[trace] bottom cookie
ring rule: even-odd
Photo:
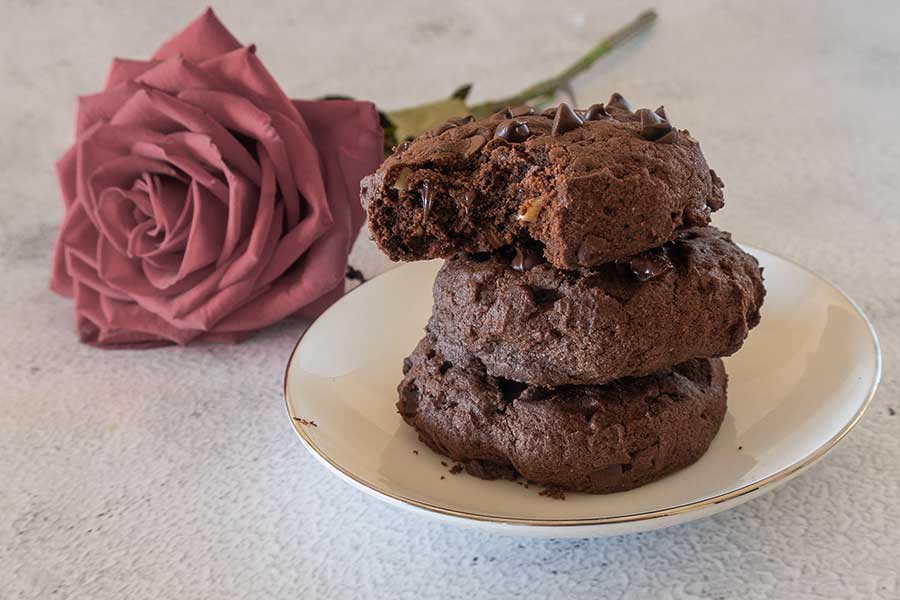
[[[465,364],[452,364],[434,349],[430,335],[425,337],[403,364],[404,378],[400,384],[398,410],[406,422],[417,430],[420,439],[436,451],[462,463],[469,474],[487,479],[522,477],[530,481],[564,489],[593,493],[610,493],[639,487],[692,464],[707,450],[722,422],[726,409],[727,377],[721,359],[694,359],[675,366],[671,370],[637,378],[623,378],[601,386],[564,386],[553,389],[535,387],[488,375],[480,362],[473,358]]]

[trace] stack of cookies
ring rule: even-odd
[[[470,474],[486,478],[521,478],[562,489],[605,494],[641,486],[693,463],[707,450],[725,415],[727,377],[720,357],[735,353],[758,321],[765,292],[758,262],[732,242],[729,234],[710,226],[710,213],[724,206],[722,184],[688,131],[673,128],[663,108],[632,110],[622,95],[614,94],[608,102],[577,111],[564,104],[540,113],[528,107],[507,109],[485,119],[460,118],[447,122],[395,150],[378,171],[364,180],[361,192],[375,242],[393,260],[447,259],[434,282],[434,309],[424,337],[403,364],[398,412],[430,448],[461,463]]]

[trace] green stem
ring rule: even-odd
[[[533,85],[514,95],[497,100],[490,101],[470,107],[471,112],[477,117],[482,117],[508,106],[513,107],[522,105],[535,98],[550,96],[579,74],[588,69],[600,58],[625,42],[634,36],[650,27],[656,21],[657,13],[651,9],[643,12],[632,21],[603,40],[574,63],[557,75]]]

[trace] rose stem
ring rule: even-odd
[[[625,42],[637,34],[649,28],[657,18],[657,12],[651,9],[643,12],[632,21],[610,35],[600,42],[588,52],[559,74],[533,85],[514,95],[502,99],[490,101],[470,107],[470,111],[477,117],[486,116],[502,108],[519,106],[534,98],[551,96],[558,90],[579,74],[588,69],[600,58]]]

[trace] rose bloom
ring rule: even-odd
[[[347,256],[365,217],[358,200],[360,178],[376,169],[383,155],[383,133],[373,104],[346,100],[290,101],[255,55],[254,47],[243,47],[209,10],[145,61],[115,60],[104,91],[80,99],[74,145],[56,165],[66,211],[55,248],[51,289],[75,299],[77,329],[83,341],[102,346],[143,347],[200,340],[235,342],[290,315],[313,316],[343,293]]]

